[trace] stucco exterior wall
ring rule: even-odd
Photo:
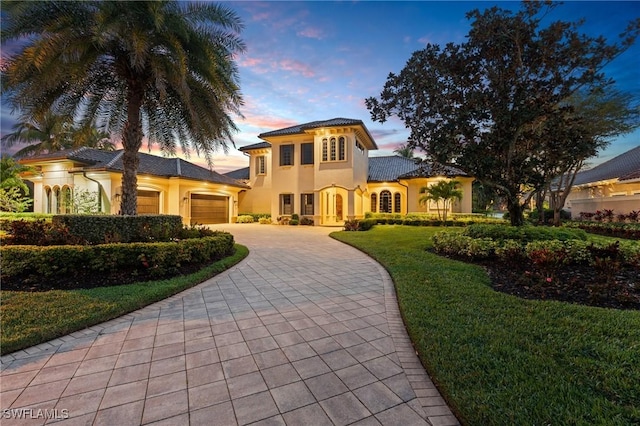
[[[32,165],[39,167],[39,172],[32,176],[24,177],[34,183],[34,212],[45,213],[67,213],[56,208],[56,202],[51,195],[51,201],[47,202],[47,189],[53,190],[65,188],[69,188],[72,195],[81,191],[87,191],[100,194],[99,207],[101,212],[109,214],[118,214],[120,197],[122,192],[121,181],[122,177],[121,173],[110,171],[89,171],[83,172],[78,165],[70,161],[63,161],[59,160]],[[189,224],[191,219],[190,200],[191,194],[202,194],[228,197],[229,209],[228,221],[233,222],[238,213],[238,194],[242,189],[238,187],[177,177],[166,177],[138,174],[138,190],[155,191],[159,193],[159,214],[174,214],[182,216],[184,224]]]
[[[570,211],[573,217],[578,217],[581,212],[589,212],[593,213],[598,210],[611,209],[617,214],[626,214],[632,211],[636,211],[640,210],[640,181],[622,181],[612,180],[591,185],[587,185],[573,188],[565,203],[565,208]]]

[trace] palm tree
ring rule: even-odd
[[[88,147],[95,148],[106,151],[114,151],[116,147],[114,143],[111,141],[109,133],[98,129],[92,125],[85,125],[82,127],[74,129],[72,137],[73,147],[79,147],[83,146]]]
[[[123,161],[121,212],[128,215],[137,214],[137,171],[139,160],[138,152],[145,136],[167,153],[174,154],[178,145],[185,151],[192,148],[212,165],[212,153],[221,148],[226,152],[233,134],[238,130],[230,114],[240,115],[241,97],[234,55],[243,52],[246,47],[238,35],[243,26],[236,14],[224,5],[171,1],[139,1],[125,2],[108,0],[79,2],[59,1],[33,2],[3,1],[3,12],[7,17],[2,29],[2,42],[29,36],[28,43],[21,53],[9,59],[3,84],[13,108],[34,113],[54,107],[56,112],[72,117],[82,126],[95,120],[105,131],[121,137],[124,150]]]
[[[408,159],[414,158],[414,152],[412,148],[407,144],[400,144],[398,148],[393,151],[395,153],[405,158],[410,158]]]
[[[447,213],[453,200],[461,200],[463,196],[463,192],[459,188],[460,182],[456,180],[451,180],[449,181],[440,181],[437,183],[430,186],[422,187],[419,192],[425,194],[419,198],[419,203],[424,204],[430,201],[435,201],[438,214],[438,219],[446,223],[447,217]],[[440,203],[442,200],[443,206],[442,211],[443,213],[441,218],[440,211]]]
[[[49,111],[34,116],[22,115],[20,119],[12,128],[12,132],[2,137],[1,141],[3,146],[10,148],[17,143],[27,143],[27,146],[17,151],[14,155],[20,157],[35,155],[62,150],[70,147],[71,143],[68,137],[68,132],[69,124],[63,117],[55,114]]]

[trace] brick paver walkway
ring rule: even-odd
[[[294,425],[445,425],[458,424],[416,357],[400,317],[391,279],[381,266],[358,251],[329,238],[327,228],[256,225],[218,225],[234,234],[237,241],[251,248],[249,257],[233,268],[189,290],[125,316],[19,352],[2,357],[1,390],[2,425],[40,425],[55,422],[60,425],[233,425],[237,424]],[[21,415],[27,419],[10,418]]]

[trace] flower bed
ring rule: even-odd
[[[631,241],[608,243],[592,243],[578,239],[539,239],[531,241],[524,239],[506,239],[468,236],[469,227],[463,233],[442,231],[434,234],[433,243],[434,251],[443,255],[483,265],[489,272],[495,289],[527,298],[561,300],[591,305],[621,308],[640,309],[640,244]]]

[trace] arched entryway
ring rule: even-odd
[[[342,225],[346,219],[347,205],[347,192],[344,188],[336,187],[331,187],[320,191],[321,213],[321,224],[326,225]]]

